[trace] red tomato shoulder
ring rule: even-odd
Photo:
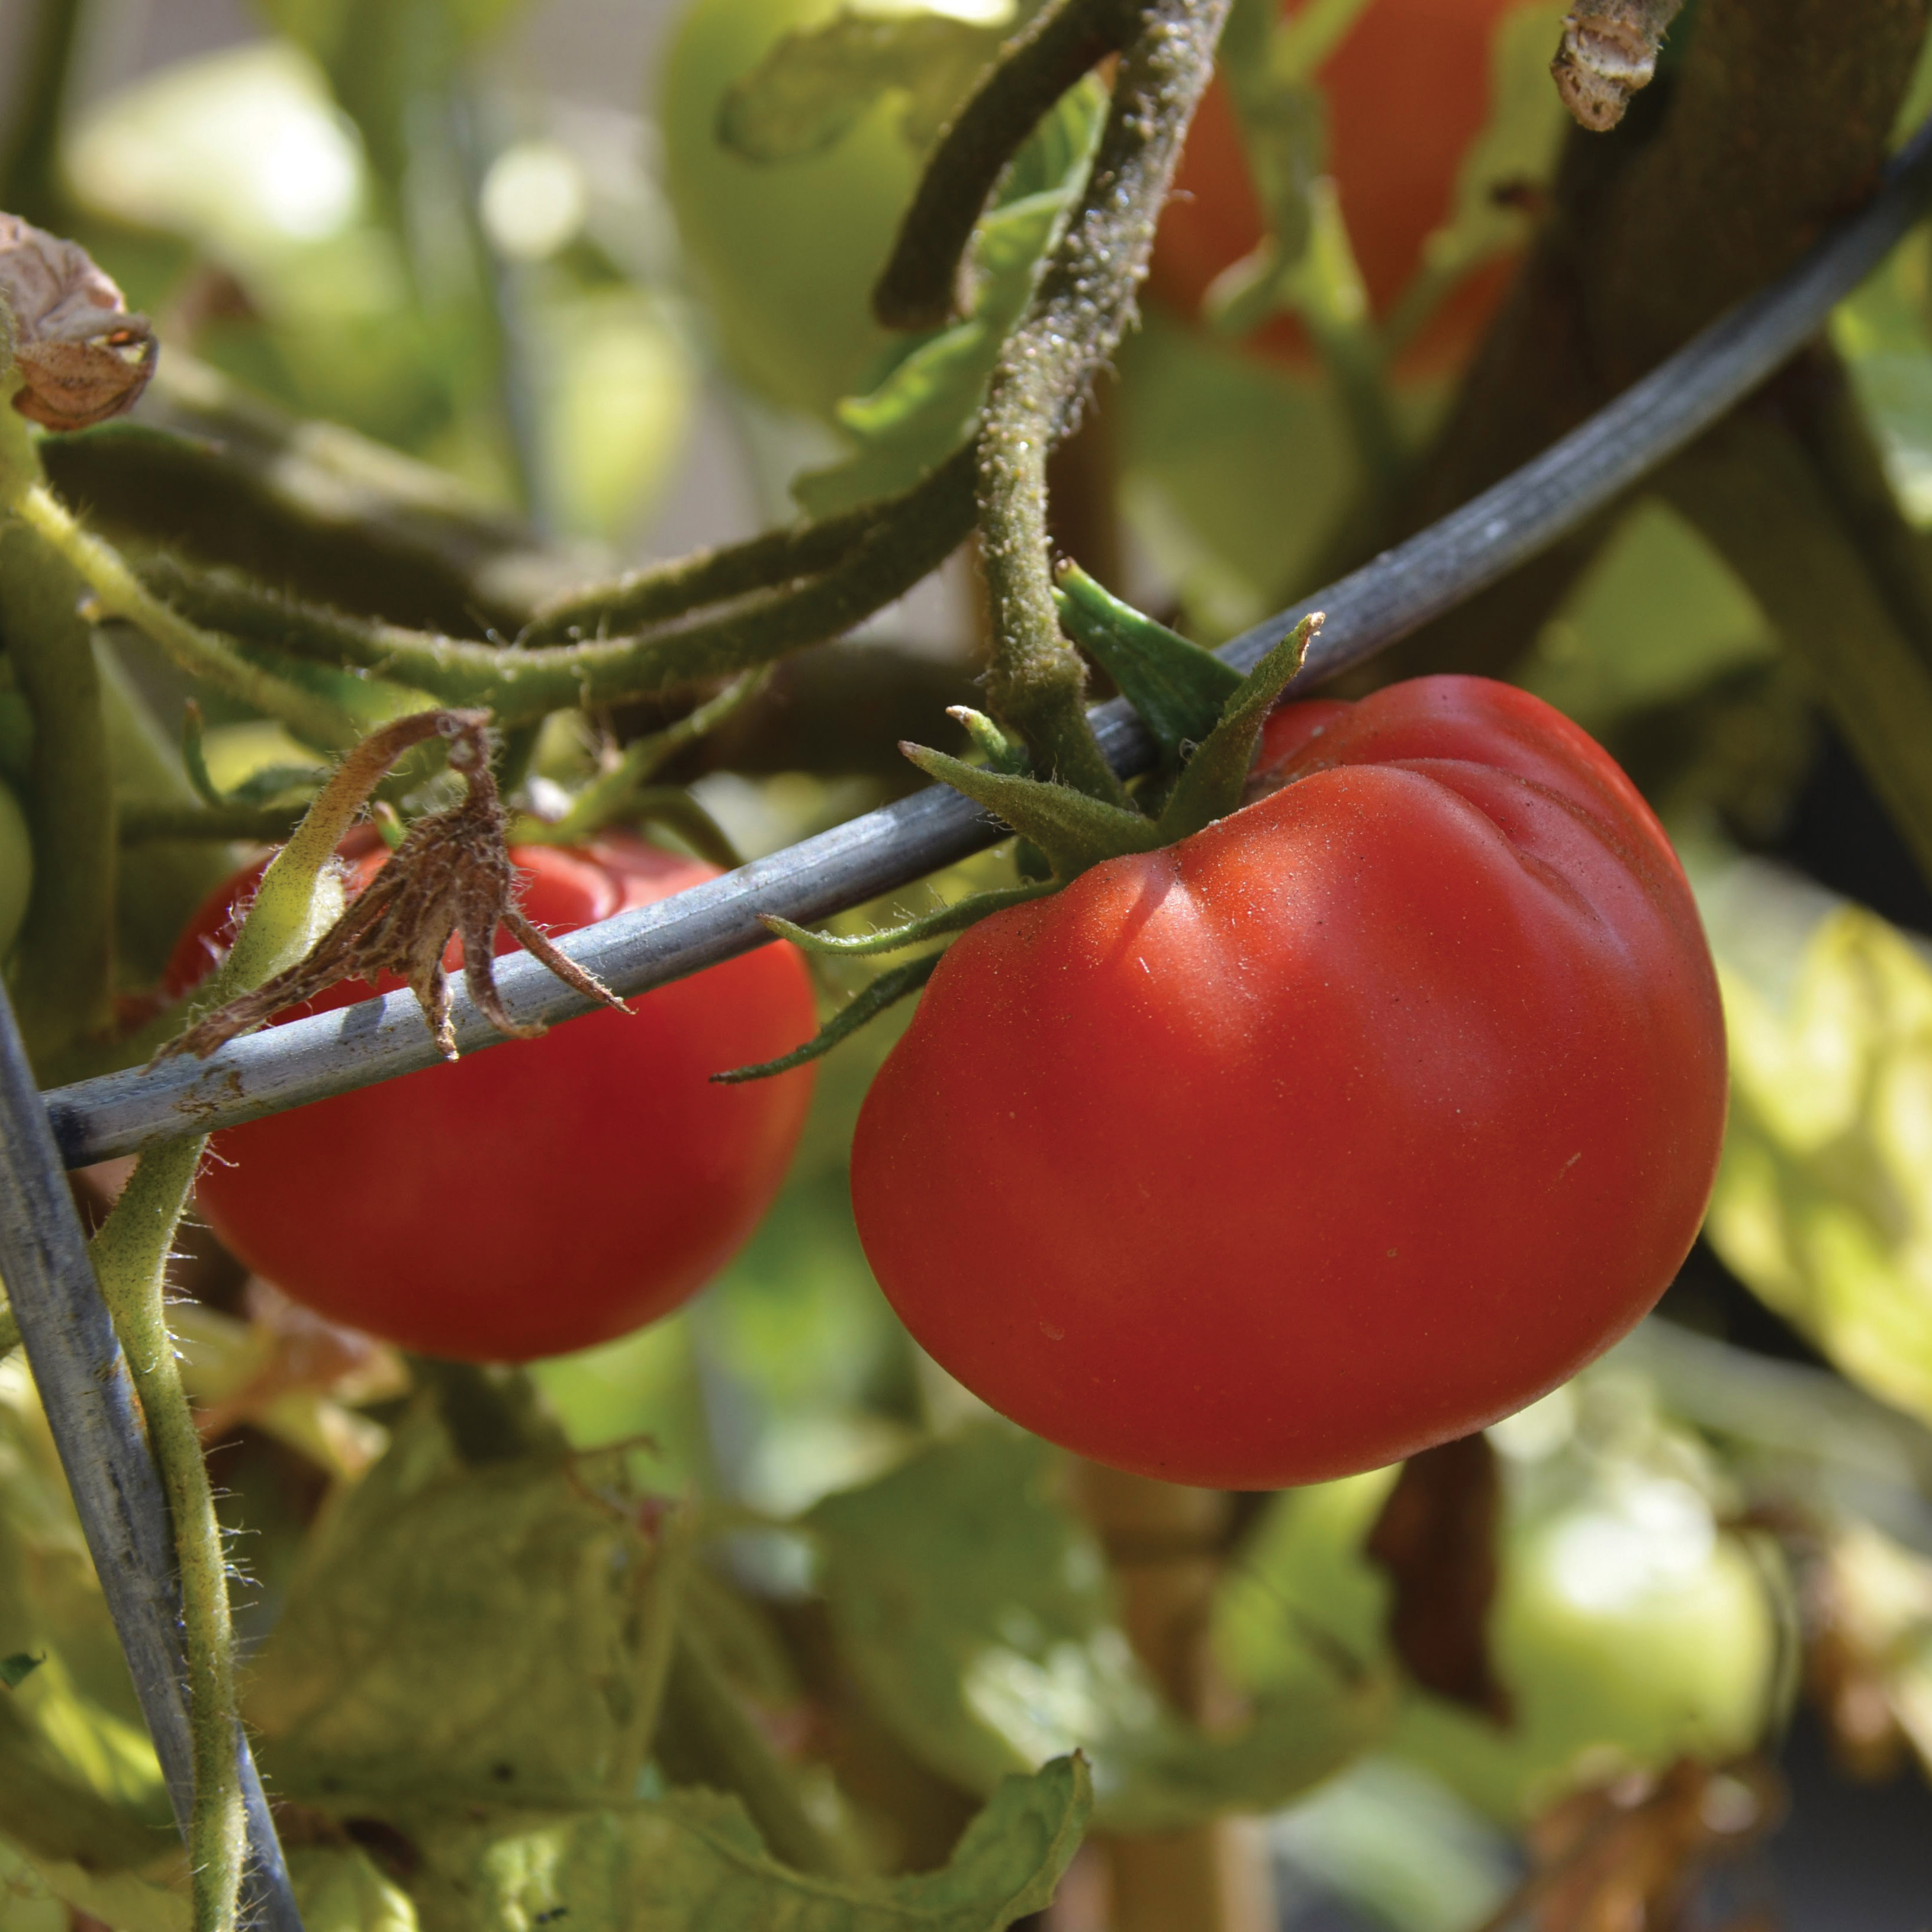
[[[810,1067],[744,1087],[711,1084],[712,1072],[778,1056],[808,1036],[815,1022],[810,979],[795,949],[778,944],[633,999],[630,1013],[605,1012],[566,1023],[536,1042],[516,1042],[220,1133],[197,1186],[197,1206],[225,1243],[250,1266],[324,1315],[424,1352],[463,1359],[512,1362],[580,1348],[628,1331],[674,1309],[719,1270],[748,1237],[775,1195],[796,1145],[813,1084]],[[553,933],[566,932],[716,876],[712,866],[612,837],[584,850],[518,848],[526,916]],[[177,992],[205,974],[226,938],[232,908],[260,878],[260,866],[245,870],[205,905],[178,947],[170,976]],[[388,854],[367,846],[348,853],[353,884],[365,884]],[[324,994],[308,1010],[328,1010],[368,994],[353,982]]]

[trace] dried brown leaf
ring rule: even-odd
[[[14,400],[16,411],[53,430],[77,430],[100,422],[133,406],[152,376],[159,347],[146,317],[128,311],[120,290],[77,244],[55,237],[10,214],[0,214],[0,296],[13,320],[14,354],[24,382]]]
[[[458,1058],[443,973],[443,954],[452,936],[461,939],[465,979],[472,999],[498,1031],[514,1039],[536,1038],[548,1029],[514,1021],[502,1005],[493,974],[494,938],[500,924],[561,980],[587,998],[624,1010],[624,1002],[560,950],[521,914],[517,903],[517,874],[506,846],[507,820],[490,768],[488,742],[479,715],[471,714],[452,734],[448,762],[466,778],[466,796],[454,806],[417,820],[390,859],[299,962],[206,1015],[163,1048],[158,1059],[188,1053],[205,1058],[227,1041],[345,980],[374,981],[384,972],[400,976],[415,994],[445,1059]]]
[[[1513,1720],[1510,1695],[1495,1674],[1488,1648],[1488,1618],[1498,1583],[1496,1545],[1502,1498],[1496,1456],[1486,1437],[1478,1433],[1411,1457],[1386,1502],[1364,1546],[1368,1556],[1388,1572],[1394,1588],[1388,1623],[1390,1641],[1409,1676],[1420,1686],[1506,1726]]]

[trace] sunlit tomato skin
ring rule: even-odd
[[[1492,113],[1491,50],[1496,25],[1525,0],[1371,0],[1316,73],[1327,109],[1327,160],[1374,318],[1385,320],[1421,268],[1425,242],[1451,214],[1462,160]],[[1210,284],[1262,241],[1265,223],[1225,82],[1216,78],[1196,116],[1158,232],[1149,285],[1155,298],[1187,316],[1197,316]],[[1513,265],[1502,262],[1480,267],[1450,295],[1406,362],[1402,373],[1431,375],[1464,360],[1501,296]],[[1256,334],[1252,345],[1275,359],[1300,367],[1310,358],[1300,326],[1280,317]]]
[[[1540,700],[1488,680],[1439,676],[1277,714],[1257,769],[1282,788],[1174,847],[1100,864],[1055,896],[987,919],[955,943],[868,1096],[855,1138],[852,1186],[860,1233],[880,1284],[916,1338],[968,1388],[1027,1428],[1099,1460],[1178,1482],[1244,1489],[1278,1487],[1378,1466],[1487,1424],[1546,1392],[1627,1330],[1655,1300],[1692,1242],[1713,1180],[1726,1101],[1723,1029],[1714,975],[1685,880],[1655,819],[1604,752]]]
[[[740,1087],[710,1084],[712,1072],[776,1057],[809,1035],[815,1023],[810,979],[794,949],[770,946],[632,1000],[630,1013],[601,1012],[470,1057],[220,1133],[196,1186],[197,1207],[224,1243],[254,1270],[328,1317],[432,1355],[511,1363],[579,1349],[624,1334],[674,1309],[717,1272],[748,1237],[774,1196],[795,1148],[812,1088],[811,1068]],[[610,838],[590,849],[516,848],[526,916],[554,934],[608,917],[717,876],[714,868],[627,839]],[[260,874],[254,867],[208,902],[181,942],[170,976],[178,989],[205,973],[236,902]],[[307,1009],[326,1011],[368,994],[365,984],[346,982]],[[356,860],[351,883],[364,883],[387,858],[380,850]]]

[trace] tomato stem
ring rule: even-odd
[[[188,1838],[196,1932],[233,1932],[246,1844],[246,1825],[236,1747],[240,1732],[225,1554],[194,1413],[182,1382],[164,1306],[166,1274],[173,1240],[206,1141],[199,1137],[152,1149],[144,1154],[89,1250],[97,1276],[124,1348],[169,1504],[179,1570],[188,1667],[194,1788]]]
[[[1142,10],[1138,33],[1122,59],[1110,111],[1079,210],[1048,260],[1030,313],[1008,340],[989,382],[977,462],[982,555],[995,645],[987,682],[994,715],[1027,740],[1037,769],[1124,810],[1125,789],[1100,752],[1083,709],[1084,664],[1058,629],[1048,560],[1046,469],[1051,447],[1077,428],[1092,383],[1134,317],[1137,289],[1189,122],[1209,77],[1228,0],[1159,0]]]
[[[959,450],[902,494],[832,520],[841,535],[825,566],[748,596],[730,587],[730,573],[695,570],[683,586],[698,586],[726,607],[722,614],[690,622],[680,610],[649,618],[668,627],[637,634],[609,634],[614,622],[641,622],[623,580],[610,592],[586,594],[543,620],[532,635],[544,648],[471,642],[346,614],[273,592],[228,572],[200,571],[165,558],[146,566],[148,579],[182,612],[199,623],[302,658],[377,672],[450,704],[488,706],[506,728],[572,706],[616,704],[694,681],[740,674],[847,630],[901,596],[944,561],[970,530],[972,450]],[[776,559],[816,559],[820,548],[802,532],[781,532],[760,555],[766,568]],[[556,641],[578,629],[590,633],[578,642]],[[864,520],[856,537],[849,536],[853,518]]]
[[[883,327],[910,330],[938,328],[971,308],[960,286],[974,231],[1004,169],[1054,103],[1103,58],[1124,51],[1142,26],[1139,10],[1127,0],[1055,0],[1024,24],[1002,46],[976,91],[955,113],[927,164],[914,200],[902,220],[892,253],[873,291],[872,309]]]

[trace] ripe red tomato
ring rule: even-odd
[[[809,1035],[815,1023],[810,980],[796,950],[778,944],[716,967],[550,1033],[222,1132],[196,1186],[198,1208],[225,1244],[252,1268],[328,1317],[433,1355],[482,1361],[518,1362],[580,1348],[627,1332],[673,1310],[714,1275],[752,1232],[776,1192],[795,1148],[812,1088],[812,1068],[741,1086],[711,1085],[711,1072],[775,1057]],[[608,838],[590,849],[516,848],[526,916],[553,933],[569,931],[716,877],[716,868],[626,838]],[[205,974],[261,868],[242,872],[205,904],[176,947],[168,989],[182,992]],[[303,1010],[328,1010],[368,994],[365,984],[346,982]],[[388,854],[363,848],[350,884],[365,884]]]
[[[1524,0],[1371,0],[1316,74],[1328,108],[1328,162],[1374,317],[1384,320],[1420,268],[1424,242],[1450,214],[1461,158],[1491,115],[1490,44],[1498,21]],[[1148,284],[1155,298],[1192,318],[1213,280],[1260,242],[1265,229],[1231,102],[1217,78],[1197,114],[1159,230]],[[1403,364],[1403,374],[1431,374],[1464,360],[1503,292],[1514,263],[1484,264],[1451,292]],[[1309,351],[1299,324],[1280,316],[1257,333],[1252,346],[1291,365],[1306,365]]]
[[[1280,788],[1172,848],[1101,863],[1054,896],[988,918],[955,943],[866,1101],[855,1140],[852,1186],[860,1232],[879,1282],[916,1339],[967,1388],[1028,1429],[1101,1461],[1184,1484],[1264,1490],[1370,1468],[1486,1424],[1546,1392],[1627,1330],[1656,1300],[1692,1242],[1712,1182],[1725,1114],[1725,1054],[1718,988],[1690,892],[1660,827],[1608,755],[1558,713],[1520,689],[1446,676],[1394,686],[1355,704],[1303,703],[1276,714],[1256,771]]]

